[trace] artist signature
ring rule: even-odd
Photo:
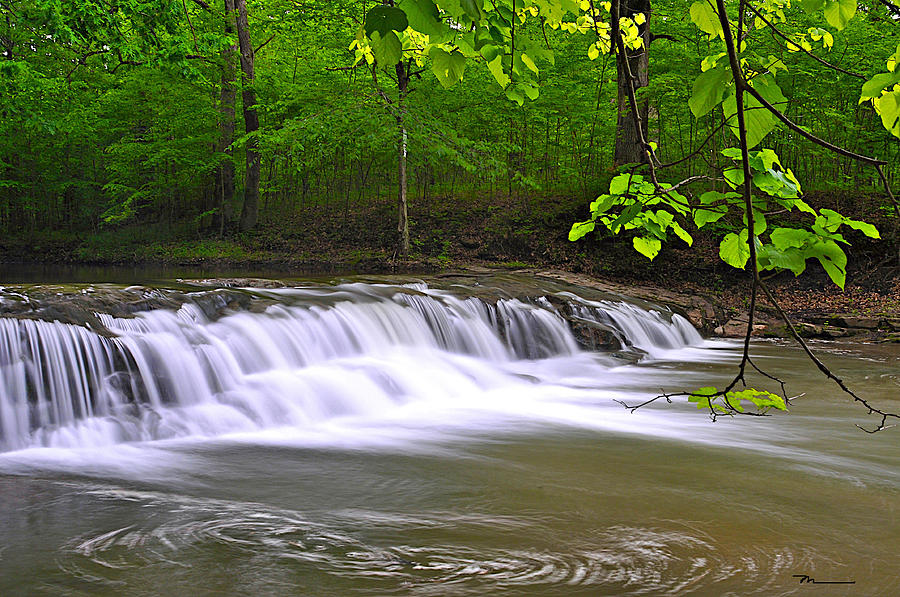
[[[799,578],[800,584],[855,584],[856,580],[827,581],[817,580],[808,575],[799,574],[795,574],[791,576],[794,578]]]

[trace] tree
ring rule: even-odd
[[[622,2],[612,2],[610,20],[613,28],[611,34],[614,40],[622,34],[619,30],[620,18],[625,18],[626,27],[633,23],[637,31],[626,32],[625,39],[640,40],[640,44],[628,43],[623,44],[623,51],[616,51],[618,97],[617,101],[618,117],[615,141],[614,164],[618,166],[630,163],[640,163],[648,158],[641,142],[648,138],[648,100],[640,95],[640,91],[649,85],[649,55],[651,39],[650,28],[651,7],[650,0],[626,0]],[[631,106],[632,98],[636,106],[636,113]]]
[[[409,21],[405,12],[395,7],[393,0],[383,0],[381,4],[367,12],[364,25],[351,48],[357,48],[356,65],[364,58],[371,65],[373,81],[378,92],[392,111],[397,124],[397,166],[398,194],[397,209],[398,219],[397,232],[398,236],[397,251],[402,258],[408,254],[410,245],[408,208],[407,168],[408,162],[408,132],[406,124],[406,102],[414,59],[404,53],[418,53],[417,45],[419,41],[412,30],[408,33]],[[379,83],[377,71],[380,66],[392,70],[397,89],[396,103],[387,95]],[[365,40],[373,41],[370,47]]]
[[[607,193],[591,204],[592,220],[573,225],[569,238],[575,241],[602,224],[614,234],[626,230],[640,231],[633,241],[636,250],[653,260],[670,230],[690,244],[692,239],[677,220],[691,216],[698,228],[735,210],[742,214],[743,230],[726,234],[720,245],[720,257],[731,266],[747,270],[752,282],[748,325],[738,373],[722,391],[710,386],[691,393],[663,394],[659,398],[686,395],[714,418],[720,414],[761,414],[772,407],[785,410],[787,398],[761,389],[733,390],[744,378],[747,365],[757,368],[750,357],[749,348],[758,292],[763,293],[779,312],[794,337],[819,370],[881,421],[870,432],[885,430],[888,420],[900,415],[876,407],[850,389],[819,360],[798,333],[759,274],[766,270],[789,270],[799,275],[805,268],[807,259],[816,258],[837,286],[844,287],[847,258],[839,243],[847,242],[838,231],[844,225],[877,239],[880,235],[872,224],[847,218],[831,209],[816,210],[802,199],[799,181],[773,150],[766,148],[751,152],[779,123],[798,135],[830,151],[876,167],[889,196],[894,199],[883,171],[884,161],[858,154],[827,142],[792,122],[778,107],[787,101],[776,81],[778,70],[786,68],[782,60],[749,50],[753,32],[772,30],[798,48],[810,46],[807,37],[829,44],[829,38],[817,27],[792,40],[778,29],[777,23],[786,23],[787,2],[740,0],[730,15],[723,0],[701,0],[691,5],[691,19],[701,31],[724,46],[724,51],[704,58],[704,71],[695,82],[690,104],[695,117],[700,117],[721,106],[725,126],[737,139],[737,145],[721,152],[733,162],[721,173],[734,192],[708,191],[693,201],[678,190],[693,181],[689,179],[672,185],[658,181],[652,145],[641,137],[649,172],[646,178],[632,171],[614,178]],[[893,95],[900,77],[878,75],[864,86],[861,100],[874,100],[886,129],[892,132],[900,115]],[[807,13],[816,14],[823,9],[826,22],[837,29],[843,29],[856,12],[856,0],[811,0],[802,4]],[[779,227],[770,231],[764,218],[771,205],[787,212],[796,209],[815,218],[807,228]],[[741,403],[749,400],[758,410],[747,411]],[[887,64],[892,74],[900,51]],[[635,130],[640,130],[640,115],[634,109]],[[620,34],[614,41],[620,49],[624,41]],[[635,107],[633,86],[628,92]],[[617,1],[613,3],[612,15],[617,14]]]
[[[226,0],[226,8],[236,11],[235,24],[239,42],[242,86],[242,103],[246,141],[245,145],[246,167],[244,186],[244,198],[239,225],[241,231],[248,231],[256,226],[258,217],[260,170],[260,158],[257,135],[260,127],[259,122],[255,89],[254,49],[251,42],[248,19],[246,0]],[[233,2],[234,8],[229,8]]]
[[[224,229],[235,193],[235,172],[232,146],[234,142],[236,86],[235,77],[236,72],[235,61],[238,48],[236,43],[229,43],[221,50],[222,70],[220,78],[219,110],[220,114],[220,135],[217,149],[224,157],[216,172],[215,191],[218,227],[220,235],[224,233]],[[234,32],[236,25],[234,0],[224,0],[224,9],[223,28],[226,36],[230,38]]]

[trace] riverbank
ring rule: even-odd
[[[436,201],[411,213],[412,248],[409,257],[400,260],[393,250],[394,231],[392,205],[386,204],[344,214],[316,213],[286,216],[282,222],[264,222],[253,234],[207,235],[183,230],[148,227],[112,229],[91,235],[47,233],[0,239],[0,283],[10,281],[10,271],[21,278],[51,276],[62,266],[72,268],[74,278],[103,277],[114,268],[151,272],[150,278],[174,278],[196,276],[285,278],[314,275],[379,274],[433,274],[460,271],[526,271],[589,287],[596,287],[675,305],[706,335],[741,336],[746,329],[749,287],[745,274],[719,261],[716,231],[696,233],[692,248],[674,238],[652,262],[633,251],[629,237],[590,237],[573,244],[566,239],[571,222],[585,218],[586,202],[572,196],[530,197],[475,197],[458,206]],[[805,336],[825,339],[852,338],[867,341],[900,341],[900,265],[896,260],[896,240],[875,242],[849,230],[847,286],[843,292],[832,284],[816,261],[809,261],[807,271],[797,279],[787,271],[767,280],[781,304]],[[839,208],[852,216],[872,221],[886,233],[896,224],[877,209],[878,198],[836,196],[832,194],[811,198],[817,205]],[[789,333],[772,306],[761,300],[754,334],[781,338]]]

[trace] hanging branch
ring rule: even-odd
[[[840,389],[866,408],[870,415],[874,414],[882,417],[876,427],[869,429],[856,425],[865,433],[876,433],[895,426],[887,424],[889,419],[900,419],[900,415],[877,408],[854,392],[817,357],[796,329],[792,321],[768,287],[760,278],[757,260],[755,227],[752,198],[750,163],[744,116],[744,92],[748,93],[790,128],[816,143],[837,153],[872,165],[876,168],[897,210],[897,202],[892,193],[882,169],[886,162],[851,152],[820,139],[797,126],[767,101],[747,83],[741,67],[726,10],[723,0],[716,0],[716,6],[735,86],[736,112],[744,178],[743,188],[744,208],[747,221],[749,258],[747,267],[751,277],[751,293],[747,326],[743,340],[742,353],[737,373],[723,390],[707,395],[687,392],[663,393],[640,404],[632,405],[616,400],[631,412],[662,399],[671,403],[671,398],[682,396],[701,396],[711,399],[720,396],[724,398],[724,414],[738,414],[756,416],[768,416],[763,412],[738,411],[727,399],[727,394],[739,383],[746,385],[745,376],[747,364],[761,374],[779,383],[786,403],[790,402],[786,395],[784,382],[760,369],[751,359],[749,351],[757,300],[758,291],[762,290],[788,328],[792,337],[822,374],[837,384]],[[720,414],[714,408],[710,399],[709,411],[713,422]],[[634,98],[634,90],[629,72],[629,99]],[[614,18],[618,16],[619,0],[613,2]],[[617,49],[623,46],[620,36],[616,36]],[[653,177],[655,169],[651,161],[648,166]],[[745,1],[740,0],[738,8],[742,12]],[[639,138],[643,144],[642,130],[638,127]],[[650,157],[650,149],[647,145],[645,149]]]
[[[765,108],[789,128],[814,143],[842,156],[874,166],[877,170],[885,190],[892,203],[896,216],[900,219],[900,204],[891,190],[889,182],[883,172],[883,166],[887,165],[886,161],[855,153],[830,143],[810,133],[792,121],[764,98],[752,87],[747,86],[746,91],[752,95]]]

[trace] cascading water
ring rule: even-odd
[[[895,595],[900,591],[894,555],[900,551],[900,526],[893,515],[900,486],[900,450],[892,431],[869,436],[853,428],[861,413],[808,365],[802,352],[773,343],[753,342],[754,363],[779,376],[789,371],[789,388],[810,394],[772,417],[721,417],[714,423],[685,399],[659,400],[632,413],[620,404],[639,404],[661,393],[729,383],[740,352],[738,343],[703,341],[684,319],[652,305],[532,277],[503,274],[437,278],[430,283],[389,284],[377,279],[276,289],[171,284],[165,288],[54,285],[0,290],[0,595],[162,595],[203,592],[219,595],[369,595],[567,597],[605,595],[801,595],[811,590],[794,576],[852,583],[861,595]],[[896,399],[900,355],[893,344],[826,351],[823,358],[851,385],[882,405]],[[747,370],[749,386],[772,381]]]
[[[187,302],[176,311],[161,309],[142,312],[131,318],[95,313],[108,334],[102,335],[81,326],[36,320],[1,318],[0,327],[0,449],[6,451],[34,447],[81,447],[190,436],[211,436],[279,427],[305,428],[340,417],[378,416],[406,403],[425,400],[451,402],[546,372],[542,360],[576,357],[582,352],[565,318],[547,297],[534,300],[464,298],[420,284],[402,286],[356,284],[266,291],[269,304],[263,312],[241,311],[212,319],[195,303]],[[574,318],[607,328],[625,344],[659,357],[664,351],[702,342],[698,333],[680,316],[665,317],[624,302],[590,301],[561,292],[555,299]]]

